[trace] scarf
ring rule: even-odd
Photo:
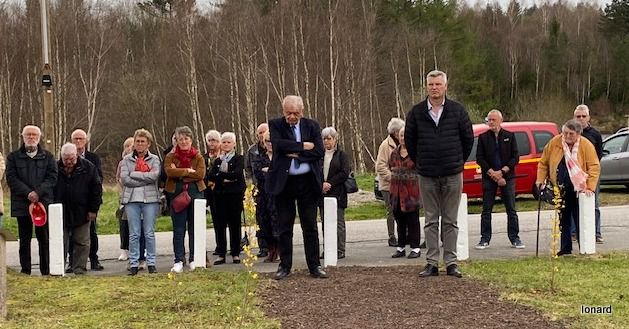
[[[229,152],[230,153],[222,154],[220,157],[221,161],[220,168],[219,168],[221,172],[227,173],[228,171],[228,162],[234,157],[235,153],[235,149],[234,149]]]
[[[572,183],[576,192],[586,191],[587,187],[586,181],[587,181],[588,174],[581,169],[578,164],[578,158],[577,156],[580,143],[580,136],[576,141],[572,147],[571,151],[562,135],[562,145],[564,153],[564,157],[569,176]]]
[[[191,160],[197,155],[198,151],[193,147],[192,147],[188,150],[182,150],[178,147],[180,146],[175,146],[174,151],[175,156],[179,161],[179,165],[178,163],[177,168],[191,168]]]
[[[148,164],[145,160],[146,155],[145,157],[136,157],[136,162],[135,171],[144,172],[150,172],[151,170],[150,166]]]

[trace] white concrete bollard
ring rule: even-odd
[[[337,204],[337,199],[333,197],[325,197],[324,202],[324,267],[333,266],[337,266],[337,219],[338,221],[337,212],[338,211]]]
[[[462,261],[469,259],[469,240],[468,217],[468,210],[467,203],[468,199],[466,193],[462,193],[460,203],[458,208],[457,221],[458,230],[457,245],[457,259]]]
[[[64,233],[63,230],[63,205],[58,203],[56,204],[50,204],[48,208],[47,218],[48,222],[49,238],[49,263],[50,275],[63,276],[65,275],[65,256],[63,238]]]
[[[596,251],[595,234],[596,236],[595,227],[595,195],[588,196],[583,193],[578,194],[579,212],[579,237],[580,241],[579,250],[580,254],[594,254]]]
[[[195,254],[194,262],[196,267],[206,268],[206,247],[207,243],[206,236],[206,232],[207,228],[206,223],[206,199],[194,199],[194,256]]]

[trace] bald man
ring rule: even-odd
[[[261,123],[256,130],[256,136],[257,142],[249,147],[246,154],[245,167],[246,176],[247,180],[251,182],[255,185],[257,184],[256,179],[254,174],[253,176],[253,162],[256,157],[260,154],[264,154],[266,151],[264,140],[264,135],[268,130],[268,123]]]
[[[266,147],[264,141],[264,135],[269,129],[267,123],[261,123],[256,130],[257,142],[249,147],[246,154],[245,167],[246,176],[248,181],[252,182],[252,184],[257,186],[258,182],[253,172],[254,164],[260,156],[266,154]],[[257,257],[263,258],[268,256],[269,250],[269,244],[265,239],[258,237],[259,250]],[[262,217],[264,211],[256,211],[256,222],[259,226],[264,220]],[[261,204],[260,207],[265,206]]]
[[[76,145],[78,156],[91,162],[96,168],[99,179],[102,184],[103,181],[103,177],[100,157],[96,154],[87,150],[87,145],[89,141],[87,133],[81,129],[75,129],[71,135],[71,142]],[[96,271],[100,271],[105,268],[100,264],[99,259],[97,254],[99,246],[98,241],[96,220],[90,221],[90,250],[89,257],[91,270]],[[72,248],[70,248],[69,254],[72,255]],[[71,265],[71,262],[67,263]]]

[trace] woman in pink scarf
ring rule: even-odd
[[[570,231],[571,219],[574,215],[578,235],[578,194],[592,195],[596,188],[600,172],[600,164],[594,146],[585,138],[580,137],[583,129],[579,122],[573,119],[568,121],[563,125],[561,134],[551,139],[545,147],[538,168],[536,184],[540,188],[545,180],[549,180],[554,186],[558,185],[562,187],[564,207],[561,211],[560,225],[561,229],[561,248],[557,256],[572,254],[572,243]]]

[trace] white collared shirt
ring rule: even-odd
[[[432,104],[431,103],[429,99],[427,101],[429,112],[430,115],[433,120],[437,126],[438,126],[441,115],[442,115],[445,102],[445,98],[444,98],[437,112],[438,113],[434,113]]]

